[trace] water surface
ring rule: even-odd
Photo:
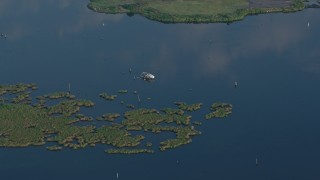
[[[104,146],[75,151],[47,152],[45,147],[15,148],[0,148],[0,176],[5,179],[90,179],[116,179],[116,173],[119,172],[119,179],[231,179],[293,179],[320,179],[318,164],[320,159],[318,142],[320,138],[318,111],[319,111],[320,71],[319,10],[311,9],[292,14],[271,14],[248,17],[243,21],[230,24],[163,24],[148,20],[141,16],[109,15],[95,13],[86,8],[87,0],[1,0],[0,5],[0,31],[9,35],[7,39],[0,38],[0,84],[13,84],[19,82],[33,82],[38,84],[40,88],[36,94],[67,90],[69,81],[72,86],[72,92],[79,97],[93,100],[98,105],[93,109],[85,112],[93,116],[108,112],[123,112],[127,110],[117,102],[106,102],[98,98],[98,94],[104,91],[112,93],[120,89],[138,90],[142,99],[152,97],[151,102],[143,101],[141,106],[150,108],[173,107],[173,101],[185,101],[189,103],[204,102],[204,107],[201,112],[192,114],[195,120],[203,121],[203,125],[199,128],[203,134],[194,138],[192,143],[174,150],[170,150],[149,155],[109,155],[104,153]],[[225,119],[205,121],[203,115],[207,112],[210,103],[221,101],[232,103],[234,107],[233,115]],[[143,71],[150,71],[158,77],[154,84],[132,79],[134,75],[138,75]],[[130,93],[120,98],[137,105],[135,97]],[[237,89],[233,85],[235,80],[239,85]],[[133,74],[128,73],[129,68],[133,69]],[[254,164],[257,157],[260,165]]]

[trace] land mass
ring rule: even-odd
[[[278,12],[283,12],[283,13],[300,11],[306,8],[305,0],[169,0],[115,0],[91,0],[87,7],[94,11],[102,13],[112,14],[127,13],[127,15],[132,16],[135,14],[139,14],[149,19],[167,23],[205,23],[222,22],[227,23],[244,19],[248,15]]]

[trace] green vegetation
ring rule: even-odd
[[[82,126],[73,125],[78,121],[92,121],[92,117],[87,117],[82,114],[77,114],[74,119],[71,116],[80,110],[80,107],[92,107],[94,103],[87,100],[68,100],[62,101],[54,105],[43,108],[45,105],[45,98],[53,99],[60,98],[68,98],[67,94],[61,93],[53,93],[53,94],[41,96],[38,97],[39,102],[33,105],[26,104],[16,100],[16,104],[10,103],[0,104],[0,147],[24,147],[32,145],[41,145],[47,142],[55,142],[58,144],[46,148],[50,150],[58,151],[65,147],[74,149],[83,148],[89,145],[94,147],[96,143],[111,145],[115,147],[133,147],[139,145],[144,138],[142,135],[133,136],[125,130],[120,129],[122,125],[103,126],[98,128],[92,125]],[[1,95],[10,94],[15,94],[19,95],[30,94],[29,90],[34,90],[36,86],[32,84],[20,84],[16,85],[10,85],[0,86]],[[14,96],[13,100],[17,98]]]
[[[20,84],[12,85],[0,85],[0,95],[10,94],[14,94],[23,93],[27,91],[28,90],[36,90],[37,88],[37,86],[36,85],[32,83],[28,84],[18,83]]]
[[[167,149],[170,149],[178,147],[182,145],[187,144],[192,142],[191,136],[199,135],[200,133],[199,131],[195,130],[191,127],[180,127],[176,128],[172,131],[176,132],[176,139],[171,139],[164,141],[160,143],[160,150],[163,151]]]
[[[125,94],[129,91],[127,90],[118,90],[118,93],[121,94]]]
[[[105,114],[101,117],[96,119],[99,120],[103,120],[112,122],[113,121],[117,118],[120,117],[120,114],[116,113],[109,113]]]
[[[134,109],[135,107],[135,106],[131,104],[127,104],[127,108]]]
[[[84,148],[89,145],[93,145],[97,143],[105,144],[110,145],[117,147],[133,147],[139,145],[140,141],[144,139],[144,136],[140,135],[134,137],[126,131],[114,126],[103,126],[99,128],[92,126],[67,126],[69,127],[64,127],[60,129],[59,133],[55,136],[47,139],[49,140],[47,141],[56,142],[59,144],[73,149]]]
[[[200,109],[203,104],[201,103],[197,103],[189,105],[183,102],[175,102],[173,103],[179,107],[179,109],[186,111],[196,111]]]
[[[51,146],[47,147],[47,150],[54,151],[59,151],[63,149],[61,146],[59,146],[53,145],[55,146]]]
[[[109,95],[106,93],[101,93],[99,96],[104,99],[110,101],[112,101],[116,99],[117,97],[117,95]]]
[[[80,121],[93,121],[93,118],[92,117],[88,117],[82,114],[76,114],[75,117]]]
[[[111,154],[133,154],[148,153],[154,153],[154,151],[153,150],[143,149],[110,149],[106,150],[106,153]]]
[[[194,121],[193,124],[198,126],[202,125],[202,122],[196,121]]]
[[[48,107],[48,113],[49,115],[54,114],[61,114],[68,117],[80,111],[80,107],[90,107],[94,106],[94,103],[92,101],[86,100],[66,100],[68,101],[63,101],[58,104],[54,105],[55,106]]]
[[[56,142],[60,145],[74,149],[87,147],[85,146],[99,143],[106,144],[110,144],[116,147],[128,147],[137,146],[144,137],[140,135],[133,137],[126,131],[114,126],[103,126],[99,128],[92,126],[72,126],[73,120],[63,116],[50,116],[45,110],[22,104],[17,105],[11,104],[9,105],[1,105],[0,110],[0,147],[23,147],[31,145],[41,145],[45,143],[45,141]],[[48,135],[54,135],[49,137]]]
[[[55,92],[53,93],[48,94],[41,96],[37,97],[38,99],[42,99],[43,96],[43,98],[52,99],[58,99],[62,98],[73,99],[76,97],[68,92]]]
[[[174,114],[161,114],[155,109],[146,109],[143,108],[135,110],[126,112],[124,116],[125,116],[126,119],[122,122],[123,125],[128,126],[139,126],[144,127],[150,125],[156,125],[162,123],[173,123],[173,122],[179,125],[181,124],[185,125],[189,125],[190,123],[191,116],[182,115]]]
[[[170,115],[175,114],[179,115],[183,115],[184,113],[184,111],[180,109],[176,109],[166,108],[161,110],[163,111],[163,112]]]
[[[203,105],[199,103],[188,105],[185,103],[176,103],[180,109],[165,108],[160,111],[153,109],[142,108],[125,112],[123,120],[118,123],[112,121],[121,116],[117,113],[107,113],[96,119],[99,120],[104,120],[112,122],[99,127],[94,126],[94,118],[85,115],[80,113],[81,107],[90,107],[94,106],[93,101],[77,99],[69,93],[58,92],[36,97],[36,102],[32,102],[31,94],[33,90],[37,89],[36,85],[32,84],[18,84],[16,85],[4,85],[0,86],[1,99],[0,106],[0,147],[22,147],[42,145],[48,142],[53,142],[52,146],[47,147],[47,150],[58,151],[64,148],[79,149],[98,144],[103,144],[115,147],[105,151],[108,153],[115,154],[124,154],[153,153],[151,142],[147,142],[145,146],[151,149],[139,149],[138,147],[145,138],[142,134],[167,132],[174,133],[176,137],[172,139],[168,139],[161,142],[159,148],[162,151],[169,149],[176,148],[192,142],[192,137],[201,134],[192,124],[201,125],[198,121],[191,122],[191,116],[185,114],[184,111],[194,111],[199,109]],[[231,113],[232,107],[230,104],[222,103],[216,103],[211,106],[212,112],[206,116],[210,117],[225,117]],[[51,101],[47,105],[46,100],[51,100],[56,98],[60,101]],[[78,121],[87,121],[86,125],[82,124],[78,125]],[[130,131],[138,131],[136,135],[132,135]]]
[[[147,0],[91,0],[87,7],[95,11],[110,14],[127,13],[128,15],[139,14],[149,19],[167,23],[200,23],[223,22],[230,22],[242,20],[248,15],[277,12],[293,12],[303,10],[305,7],[304,0],[285,0],[276,2],[272,1],[264,0],[205,0],[155,0],[151,1]]]
[[[215,103],[210,107],[212,108],[210,108],[212,112],[206,115],[205,117],[206,119],[217,118],[215,117],[219,118],[223,118],[226,117],[230,114],[232,113],[232,105],[227,103]]]
[[[32,92],[25,92],[21,94],[19,94],[14,98],[12,99],[12,103],[17,104],[23,103],[30,104],[32,100],[31,96],[30,98],[30,93]]]
[[[164,141],[160,143],[160,150],[163,151],[167,149],[175,148],[180,146],[191,142],[191,136],[200,134],[200,132],[194,129],[189,125],[191,116],[187,116],[180,113],[178,113],[182,110],[175,110],[167,108],[163,110],[166,114],[161,114],[157,110],[153,109],[139,109],[131,111],[125,113],[125,120],[121,123],[125,126],[130,130],[137,130],[144,129],[144,131],[150,131],[154,133],[160,133],[164,131],[172,132],[176,134],[176,139],[171,139]],[[159,124],[164,123],[170,124],[173,123],[176,125],[164,126]],[[179,124],[181,126],[175,126]]]
[[[5,103],[7,99],[2,96],[8,95],[12,95],[13,94],[17,96],[13,98],[12,97],[11,102],[15,104],[19,104],[23,103],[26,104],[30,104],[32,100],[32,99],[30,96],[30,91],[38,89],[36,85],[32,83],[28,84],[18,83],[20,84],[10,85],[0,85],[0,96],[1,98],[0,103]]]
[[[70,119],[63,117],[53,117],[49,116],[45,110],[36,108],[25,104],[7,104],[0,107],[0,143],[0,147],[23,147],[31,145],[41,145],[45,143],[45,138],[48,134],[57,132],[60,128],[67,125]]]

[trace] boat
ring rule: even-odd
[[[140,76],[141,79],[148,81],[154,80],[155,78],[156,77],[152,74],[147,72],[142,72]]]

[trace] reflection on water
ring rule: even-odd
[[[124,19],[125,15],[107,15],[95,13],[86,8],[87,0],[77,1],[70,0],[48,1],[33,0],[20,2],[5,0],[0,2],[1,22],[1,31],[8,34],[8,42],[20,43],[29,40],[26,44],[38,42],[50,46],[60,46],[68,39],[73,38],[75,51],[80,46],[98,46],[92,55],[96,58],[90,61],[113,59],[118,62],[132,64],[144,64],[154,70],[166,69],[165,77],[170,78],[180,68],[185,68],[181,64],[189,64],[190,69],[185,69],[195,77],[204,72],[205,76],[229,72],[229,63],[243,59],[258,57],[266,53],[286,54],[290,49],[299,47],[301,43],[311,40],[313,31],[319,27],[317,22],[312,20],[312,15],[318,12],[310,9],[307,13],[286,14],[281,16],[277,15],[260,15],[258,20],[254,17],[248,17],[245,21],[233,23],[229,26],[225,24],[175,25],[165,25],[155,22],[146,21],[143,17],[137,16]],[[310,51],[317,51],[317,46],[310,46]],[[307,28],[307,22],[311,22],[311,28]],[[13,13],[11,9],[16,9]],[[299,17],[299,21],[294,17]],[[100,42],[96,42],[99,38]],[[15,51],[11,49],[7,51]]]
[[[67,35],[71,33],[80,33],[91,27],[114,21],[119,21],[122,19],[123,15],[112,16],[98,15],[92,12],[84,6],[87,1],[85,0],[80,1],[70,0],[51,0],[43,1],[39,0],[21,1],[16,1],[4,0],[0,2],[0,10],[2,29],[10,34],[10,40],[20,39],[26,36],[35,36],[43,31],[48,34],[60,37],[66,34]]]
[[[104,104],[98,99],[98,94],[106,91],[111,93],[121,89],[138,90],[142,98],[151,97],[152,101],[143,105],[149,107],[164,107],[171,106],[173,101],[202,102],[207,106],[216,101],[225,101],[234,104],[234,113],[229,119],[206,122],[201,128],[202,135],[196,138],[190,146],[152,156],[113,156],[97,153],[101,150],[68,151],[52,154],[40,148],[16,149],[0,149],[0,173],[6,177],[10,177],[19,170],[21,176],[31,176],[37,170],[36,180],[53,174],[49,179],[57,178],[61,173],[67,178],[85,179],[94,177],[98,179],[115,177],[116,172],[125,179],[135,177],[139,179],[302,179],[319,179],[320,175],[317,169],[319,146],[316,142],[319,138],[318,108],[320,71],[319,64],[319,42],[316,38],[320,29],[318,21],[320,13],[316,8],[292,14],[271,14],[247,17],[244,21],[229,24],[163,24],[147,20],[141,16],[109,15],[95,13],[86,8],[87,0],[0,0],[0,33],[8,33],[8,39],[0,39],[0,83],[35,82],[40,86],[39,94],[66,90],[70,81],[75,94],[82,98],[88,98],[97,102],[96,114],[124,111],[119,104]],[[156,75],[157,79],[153,84],[135,80],[128,72],[130,67],[136,75],[145,70]],[[255,167],[255,160],[258,156],[261,167]],[[240,84],[236,90],[233,85],[236,80]],[[195,119],[203,120],[201,115],[193,115]],[[94,174],[84,173],[89,171]],[[14,178],[19,178],[18,173]]]

